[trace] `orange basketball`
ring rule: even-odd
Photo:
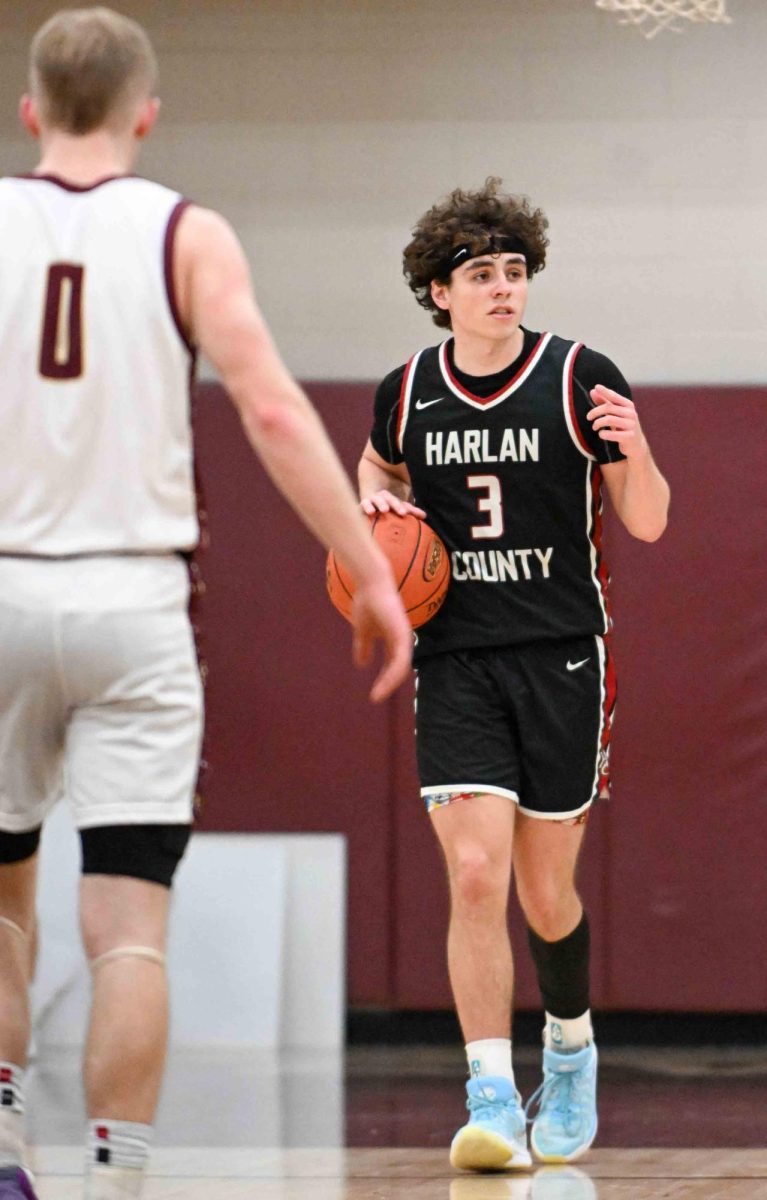
[[[449,558],[443,542],[425,522],[410,514],[403,517],[390,512],[376,514],[369,518],[372,534],[391,564],[400,594],[412,627],[416,628],[424,624],[434,616],[444,601],[450,577]],[[330,550],[327,561],[326,576],[328,594],[335,607],[346,619],[350,619],[355,587],[344,567]]]

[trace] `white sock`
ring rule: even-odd
[[[134,1200],[140,1195],[148,1161],[152,1127],[144,1124],[108,1119],[95,1119],[89,1122],[86,1161],[85,1200]]]
[[[514,1082],[511,1053],[511,1040],[502,1038],[476,1040],[466,1044],[466,1052],[469,1068],[470,1077],[484,1076],[491,1075],[506,1078]]]
[[[4,1168],[25,1165],[25,1152],[23,1118],[24,1111],[23,1090],[24,1071],[17,1065],[0,1060],[0,1168]]]
[[[590,1010],[586,1010],[581,1016],[571,1019],[561,1019],[546,1012],[546,1023],[544,1031],[544,1044],[546,1048],[565,1053],[577,1052],[593,1041],[593,1032]]]

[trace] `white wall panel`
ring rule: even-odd
[[[345,978],[346,848],[342,834],[194,834],[174,884],[168,955],[169,975],[173,981],[171,1030],[173,1046],[239,1046],[247,1048],[303,1048],[339,1051],[344,1041]],[[77,900],[80,858],[79,842],[68,809],[60,803],[46,823],[41,846],[38,911],[41,934],[33,991],[33,1020],[36,1047],[76,1045],[82,1041],[90,1002],[90,976],[78,937]]]
[[[291,368],[304,378],[377,378],[439,333],[409,295],[400,274],[400,255],[416,217],[436,198],[455,185],[473,186],[494,172],[545,208],[551,219],[550,265],[533,287],[528,323],[580,338],[612,355],[634,382],[762,382],[767,358],[764,215],[767,209],[767,90],[764,86],[767,6],[758,0],[729,0],[732,27],[692,27],[647,41],[586,0],[264,0],[124,1],[119,8],[145,22],[160,53],[164,107],[161,123],[145,150],[140,169],[225,212],[239,229],[256,274],[258,294]],[[26,46],[32,31],[57,5],[0,0],[0,143],[5,171],[29,169],[34,155],[15,124],[16,98],[24,83]]]

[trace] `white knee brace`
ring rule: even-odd
[[[91,968],[94,970],[108,962],[121,958],[128,957],[138,958],[153,962],[164,968],[166,960],[165,955],[153,948],[140,945],[126,945],[116,947],[100,955],[91,961]]]

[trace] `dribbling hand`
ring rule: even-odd
[[[387,490],[381,490],[360,501],[363,512],[370,516],[378,512],[384,513],[390,511],[400,516],[411,514],[420,519],[425,519],[426,515],[424,510],[401,499]]]

